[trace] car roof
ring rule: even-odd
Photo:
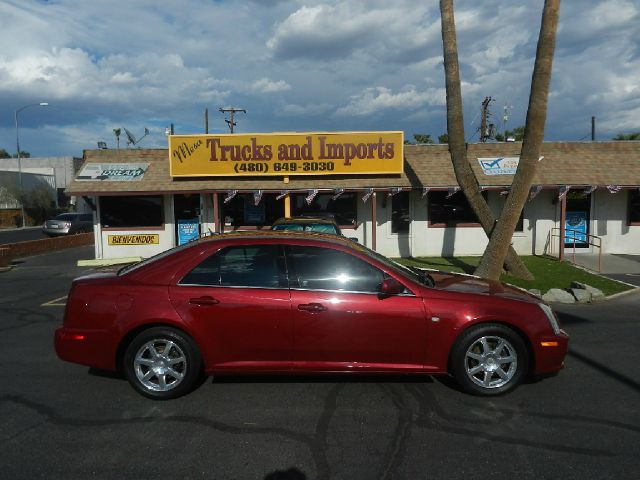
[[[238,231],[219,234],[215,234],[201,238],[199,242],[218,241],[230,239],[237,240],[258,240],[262,239],[277,240],[319,240],[324,242],[347,246],[353,246],[355,242],[345,237],[318,232],[306,231],[270,230],[258,230],[254,231]]]

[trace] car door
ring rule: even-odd
[[[226,247],[207,258],[183,277],[175,286],[170,287],[170,297],[174,307],[182,318],[202,340],[208,368],[220,371],[278,371],[290,369],[293,341],[293,330],[289,291],[285,273],[282,249],[276,245],[240,245]]]
[[[380,295],[378,289],[386,274],[382,270],[360,258],[343,251],[330,248],[292,245],[285,248],[291,289],[291,297],[294,322],[294,368],[304,370],[343,371],[347,370],[370,371],[422,371],[426,354],[426,333],[425,310],[423,300],[409,291],[398,295]]]

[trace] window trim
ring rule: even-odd
[[[632,221],[631,216],[632,209],[631,208],[632,195],[635,193],[638,197],[638,201],[640,206],[640,188],[638,189],[630,189],[627,196],[627,226],[640,226],[640,212],[638,213],[639,221]]]

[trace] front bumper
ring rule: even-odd
[[[538,338],[533,346],[535,358],[535,365],[533,373],[536,375],[544,375],[556,372],[564,368],[564,360],[568,352],[569,335],[562,329],[558,335],[551,335]]]

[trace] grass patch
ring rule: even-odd
[[[543,294],[551,288],[569,289],[573,280],[584,283],[601,290],[606,296],[629,290],[633,287],[577,268],[566,262],[561,262],[552,258],[541,256],[522,256],[521,258],[529,270],[536,278],[532,281],[526,281],[507,275],[501,275],[501,281],[527,289],[539,289]],[[401,264],[453,272],[472,274],[480,261],[480,257],[418,257],[394,259]]]

